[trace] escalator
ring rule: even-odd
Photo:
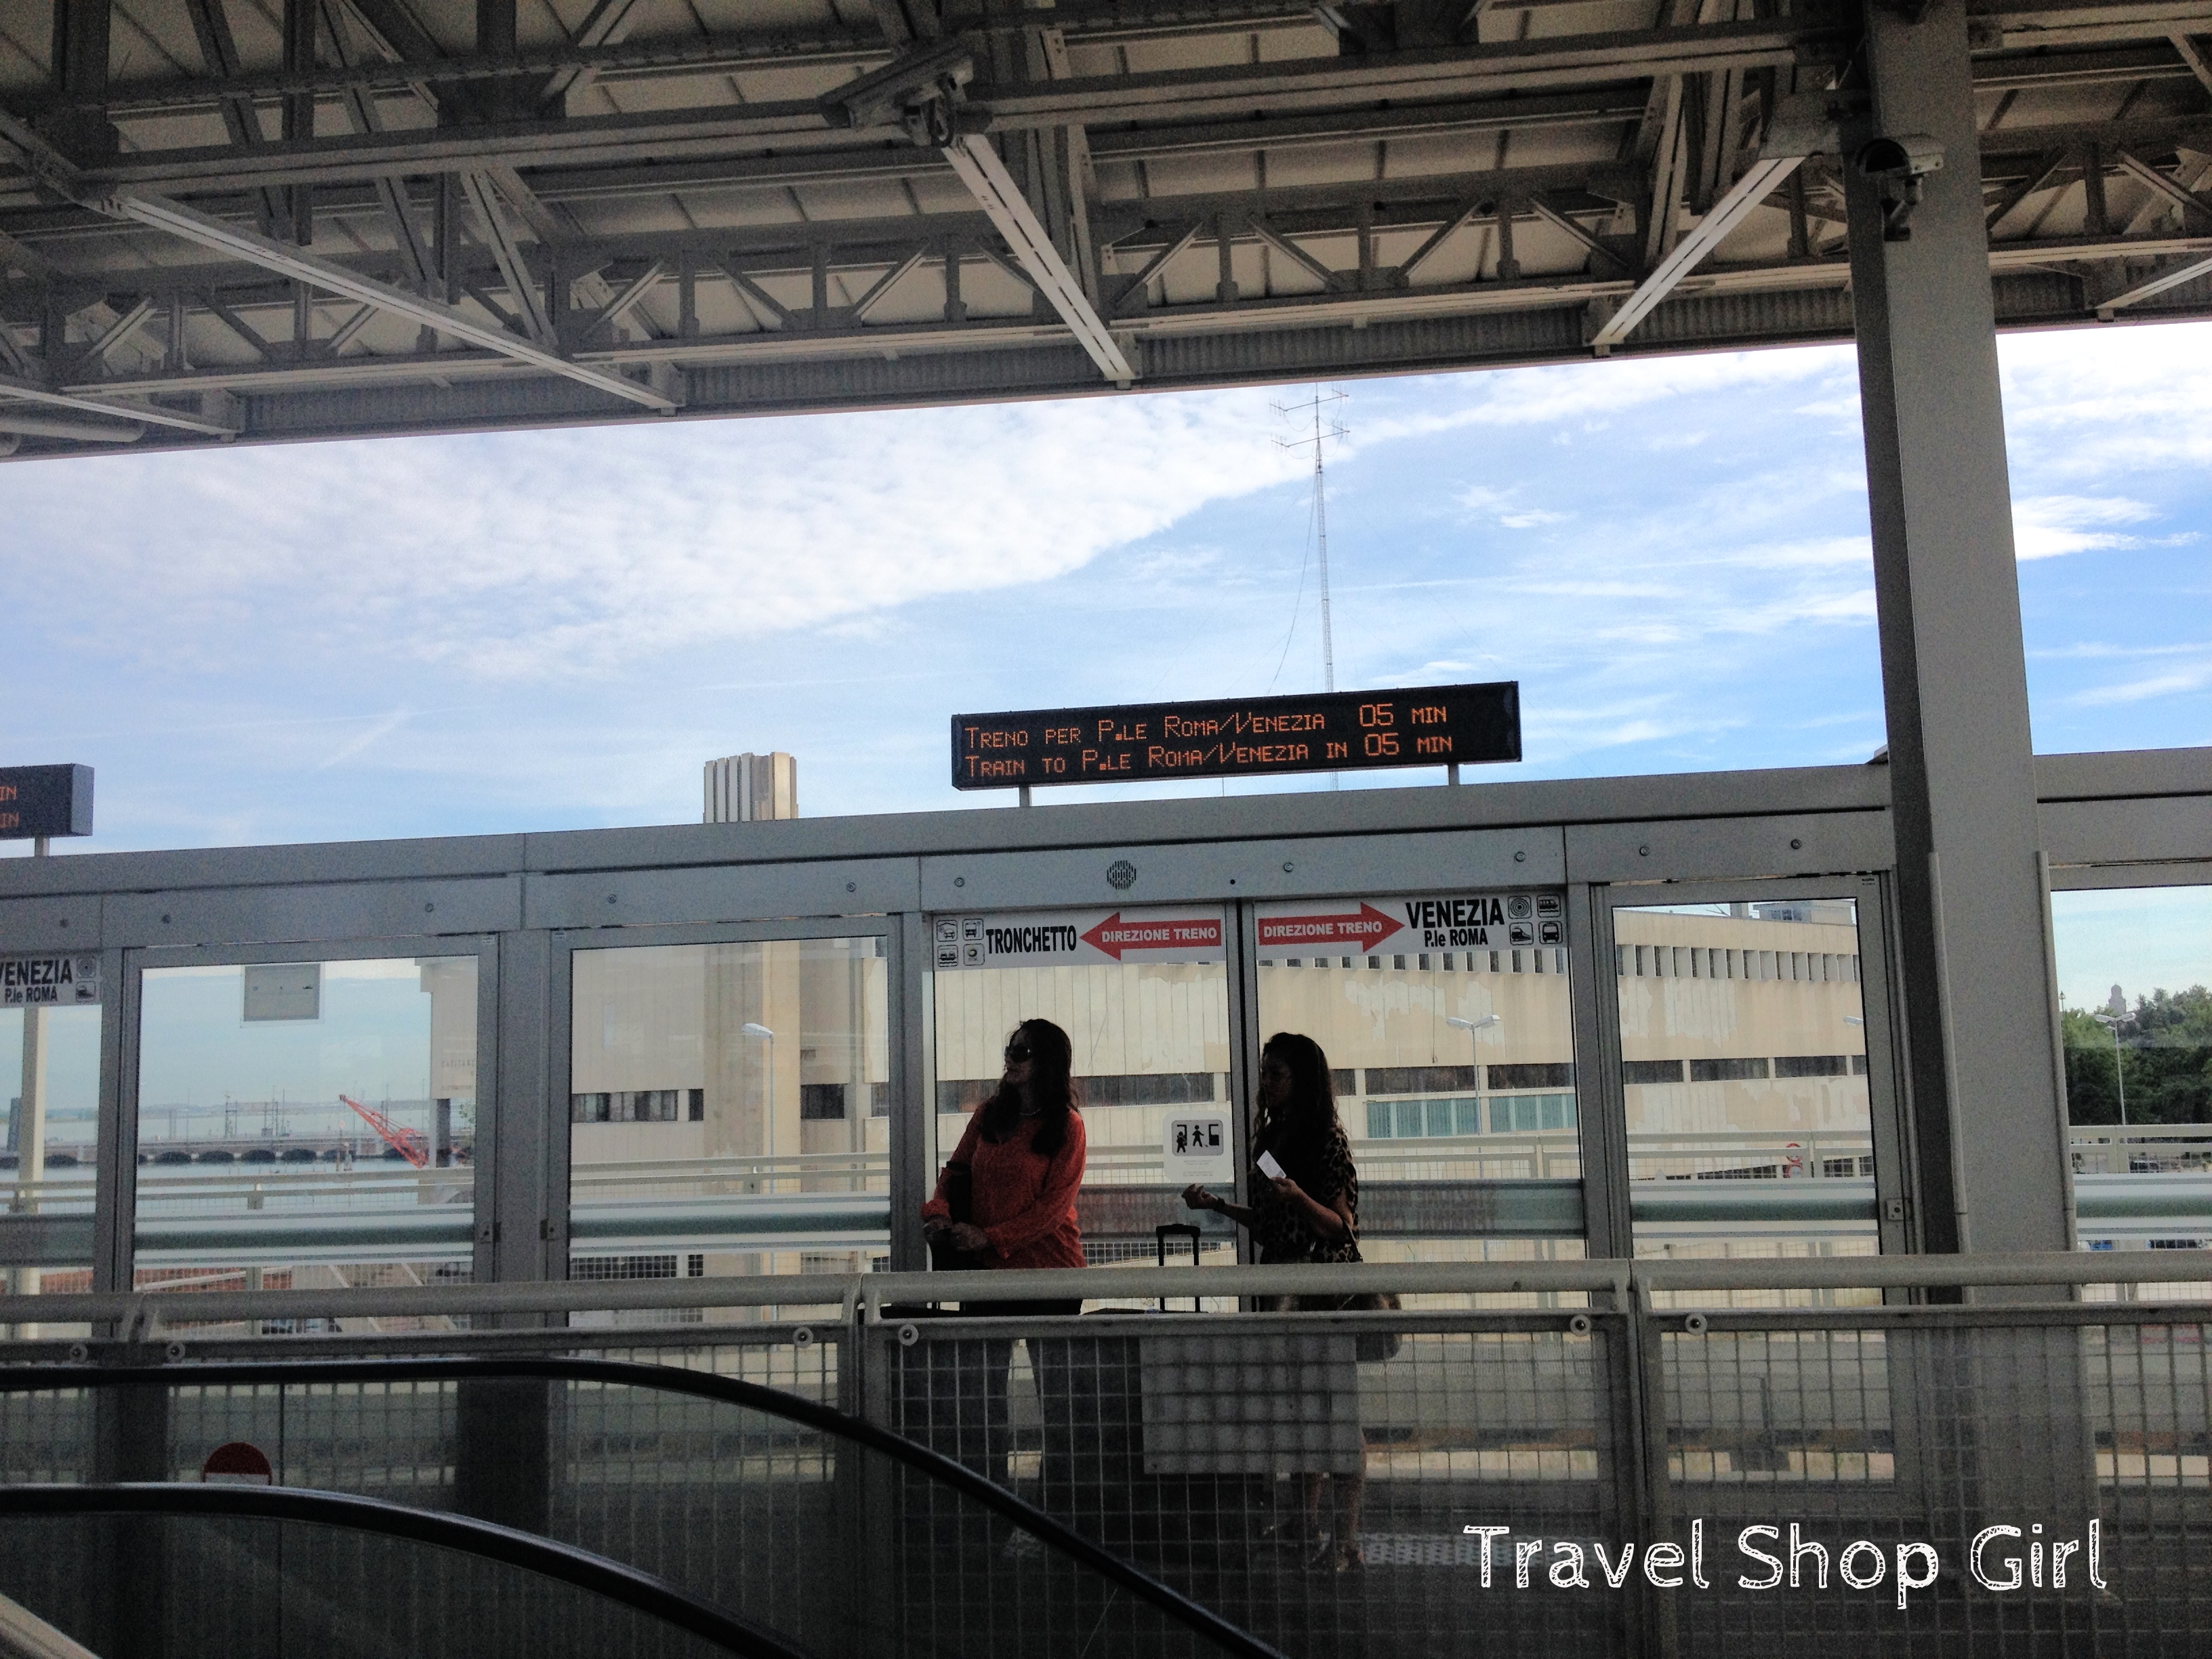
[[[592,1358],[496,1358],[33,1366],[0,1370],[0,1591],[106,1659],[313,1655],[752,1655],[834,1659],[1073,1654],[1271,1657],[1276,1650],[967,1468],[835,1407],[714,1371]],[[208,1451],[245,1444],[267,1457],[272,1486],[199,1484]]]

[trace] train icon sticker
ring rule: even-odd
[[[1563,896],[1557,893],[1540,893],[1535,897],[1535,913],[1540,917],[1558,917],[1563,915]]]
[[[1532,945],[1535,942],[1535,928],[1533,921],[1516,921],[1508,923],[1508,940],[1510,945],[1516,946]]]
[[[1563,933],[1561,923],[1556,921],[1540,921],[1538,926],[1538,937],[1540,944],[1555,945],[1563,943]]]

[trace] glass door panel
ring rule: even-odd
[[[884,941],[872,936],[580,949],[572,953],[570,1076],[570,1276],[574,1279],[642,1279],[870,1271],[888,1255],[889,1052]]]
[[[0,1006],[0,1099],[6,1102],[4,1149],[0,1149],[0,1209],[9,1216],[7,1262],[0,1270],[0,1285],[13,1294],[62,1293],[90,1290],[90,1227],[95,1186],[101,1007],[98,956],[0,959],[0,996],[14,1006]],[[30,1218],[70,1218],[58,1226],[40,1226]]]
[[[1077,1211],[1088,1262],[1154,1261],[1158,1223],[1185,1222],[1203,1226],[1202,1253],[1212,1263],[1233,1260],[1234,1237],[1221,1218],[1184,1210],[1177,1194],[1190,1178],[1234,1182],[1235,1111],[1230,1098],[1229,995],[1224,912],[1217,906],[985,914],[935,917],[935,1172],[957,1146],[971,1114],[998,1088],[1006,1038],[1024,1019],[1047,1018],[1069,1033],[1086,1135],[1087,1163]],[[1218,1135],[1213,1153],[1172,1160],[1178,1125],[1185,1153]]]
[[[1328,1055],[1362,1188],[1362,1254],[1370,1261],[1579,1259],[1584,1233],[1564,895],[1550,890],[1317,900],[1260,906],[1255,917],[1260,1036],[1286,1030],[1310,1036]]]
[[[260,1288],[320,1288],[465,1282],[472,1273],[477,1051],[477,958],[472,955],[155,968],[143,971],[141,998],[135,1280],[139,1288],[177,1292]],[[378,1328],[408,1328],[388,1318]]]
[[[1879,1243],[1856,902],[1848,897],[1617,908],[1613,914],[1635,1250],[1639,1257],[1710,1258],[1877,1254]],[[1826,1292],[1723,1293],[1722,1303],[1828,1300]],[[1847,1292],[1834,1299],[1879,1301],[1877,1294]]]
[[[2089,1249],[2200,1249],[2212,1243],[2212,886],[2056,892],[2052,908],[2063,1038],[2077,1237]],[[2160,1286],[2159,1293],[2212,1295],[2212,1286]]]

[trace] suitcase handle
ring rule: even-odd
[[[1176,1222],[1158,1224],[1155,1228],[1158,1264],[1164,1267],[1166,1264],[1169,1242],[1171,1237],[1187,1237],[1191,1248],[1193,1267],[1201,1265],[1201,1228],[1194,1224]],[[1200,1310],[1200,1298],[1194,1296],[1192,1312]],[[1160,1310],[1166,1311],[1166,1298],[1164,1295],[1159,1301]]]

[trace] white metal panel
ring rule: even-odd
[[[2043,845],[2055,864],[2212,860],[2212,797],[2188,796],[2180,798],[2045,803],[2039,810]]]
[[[919,890],[918,862],[910,859],[886,859],[528,876],[524,925],[534,927],[576,927],[726,922],[799,917],[881,915],[915,908]]]
[[[95,949],[102,943],[103,903],[98,896],[76,895],[0,901],[0,950],[13,953],[46,950]]]
[[[1732,819],[1568,826],[1565,834],[1568,872],[1572,880],[1596,883],[1711,879],[1747,879],[1887,869],[1893,860],[1888,814],[1881,812],[1852,812]]]
[[[921,903],[929,911],[1039,906],[1145,904],[1194,900],[1257,899],[1355,893],[1418,892],[1437,887],[1478,888],[1558,885],[1564,878],[1564,842],[1556,826],[1494,830],[1074,848],[931,858],[921,860]]]
[[[118,894],[108,898],[106,921],[113,943],[128,945],[165,946],[332,941],[507,931],[522,926],[521,878],[506,877],[447,881],[374,882]]]

